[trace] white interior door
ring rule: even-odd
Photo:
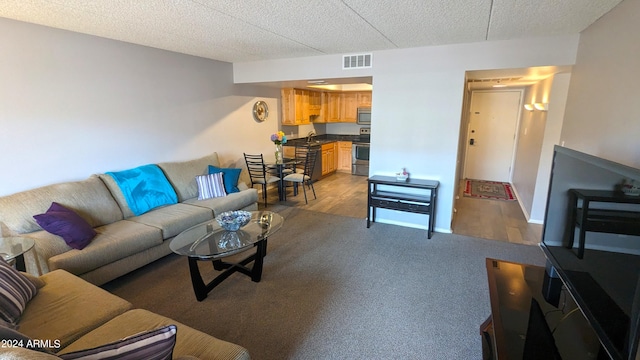
[[[521,91],[490,91],[482,92],[478,91],[472,93],[471,101],[464,174],[465,178],[509,182],[515,141],[515,136],[520,105]]]

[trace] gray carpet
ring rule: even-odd
[[[431,240],[426,238],[427,231],[377,223],[367,230],[366,220],[338,216],[292,208],[276,207],[286,219],[283,228],[271,237],[261,283],[254,283],[243,274],[235,274],[212,291],[204,301],[197,303],[190,283],[186,258],[172,255],[103,286],[108,290],[132,302],[134,306],[149,309],[217,337],[246,347],[254,360],[269,359],[480,359],[482,354],[479,326],[491,314],[484,258],[489,257],[544,266],[544,257],[539,247],[513,244],[435,232]],[[216,275],[210,263],[202,262],[200,267],[206,280]]]

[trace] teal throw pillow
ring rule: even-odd
[[[209,174],[212,174],[222,172],[223,174],[223,181],[226,193],[228,194],[238,192],[240,191],[237,186],[241,170],[242,169],[236,168],[219,168],[213,165],[209,165],[208,170]]]

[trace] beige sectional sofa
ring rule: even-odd
[[[170,240],[185,229],[213,218],[221,212],[233,210],[257,210],[257,191],[240,182],[237,186],[242,191],[211,199],[198,200],[198,190],[195,177],[207,173],[209,164],[220,168],[217,153],[190,161],[157,163],[178,196],[178,203],[157,208],[135,217],[114,179],[106,174],[93,175],[85,180],[50,185],[6,196],[0,198],[0,228],[2,236],[27,236],[35,240],[34,248],[24,255],[27,272],[36,275],[45,274],[56,269],[63,269],[98,286],[171,253],[169,246]],[[34,219],[34,215],[44,213],[52,203],[56,202],[76,212],[94,228],[97,234],[83,250],[73,249],[60,237],[43,230]]]
[[[0,352],[0,359],[58,359],[60,355],[103,346],[143,332],[152,331],[168,325],[175,325],[177,328],[173,350],[173,359],[249,360],[250,356],[245,348],[213,337],[173,320],[142,309],[132,309],[132,304],[63,270],[55,270],[31,280],[36,284],[37,292],[27,303],[17,323],[16,331],[0,324],[0,332],[4,345]],[[32,340],[39,340],[39,351],[29,349]],[[17,332],[20,339],[26,335],[27,340],[11,342]]]

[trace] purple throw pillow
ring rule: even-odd
[[[67,244],[72,248],[80,250],[87,246],[97,233],[83,218],[73,211],[55,202],[53,202],[48,210],[43,214],[33,215],[35,221],[45,230],[50,233],[62,237]]]

